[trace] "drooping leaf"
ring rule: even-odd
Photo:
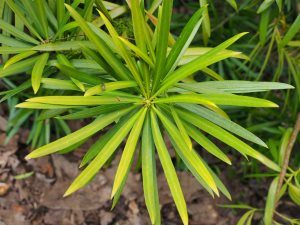
[[[40,87],[41,81],[43,74],[44,69],[47,63],[49,57],[49,53],[45,53],[38,57],[38,58],[36,61],[34,66],[32,70],[31,80],[33,89],[35,94],[36,94]]]
[[[129,132],[132,127],[134,123],[141,114],[142,110],[141,110],[132,117],[128,120],[126,124],[120,128],[119,132],[118,132],[107,142],[103,148],[99,153],[91,162],[80,174],[73,182],[63,196],[67,196],[71,194],[86,185],[94,176],[98,171],[111,156],[115,151]]]
[[[121,110],[116,112],[110,113],[99,118],[98,118],[91,123],[76,131],[51,143],[41,147],[35,150],[25,157],[27,158],[27,159],[40,157],[43,156],[53,153],[57,152],[66,148],[73,144],[77,143],[86,138],[91,136],[114,121],[132,110],[134,108],[130,108]]]
[[[160,130],[158,124],[157,119],[155,114],[151,109],[151,123],[152,133],[154,141],[158,154],[161,163],[163,168],[164,173],[170,189],[176,206],[179,213],[184,224],[184,225],[188,225],[188,217],[186,204],[180,185],[176,172],[164,141]]]
[[[267,197],[266,204],[265,208],[263,222],[264,220],[265,225],[270,225],[272,224],[275,207],[276,201],[276,193],[278,182],[278,177],[277,177],[275,178],[274,178],[269,188],[268,194]]]
[[[149,214],[152,224],[160,224],[161,219],[160,216],[160,211],[158,191],[156,170],[155,153],[154,142],[151,131],[150,116],[150,112],[147,113],[143,129],[142,140],[142,168],[143,188],[145,201]]]

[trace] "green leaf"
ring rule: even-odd
[[[179,117],[173,106],[170,107],[172,115],[178,129],[182,136],[182,140],[183,138],[185,142],[189,149],[192,150],[193,146],[192,142],[185,127],[184,128],[183,122]]]
[[[119,131],[127,122],[136,112],[136,110],[134,110],[124,116],[110,129],[102,136],[92,145],[84,156],[84,157],[81,162],[80,167],[82,167],[86,165],[88,163],[94,158],[96,157],[98,153],[102,150],[105,145],[115,134],[119,132]]]
[[[18,62],[5,69],[0,69],[0,77],[2,78],[8,76],[14,75],[26,72],[31,69],[34,63],[36,62],[37,58],[38,57],[34,57]]]
[[[259,7],[257,11],[257,13],[261,13],[268,8],[273,4],[274,0],[264,0],[263,2]]]
[[[153,81],[152,92],[154,93],[156,90],[164,75],[161,71],[164,71],[166,61],[166,57],[168,44],[168,40],[170,28],[171,18],[172,12],[173,0],[169,0],[167,1],[163,1],[161,13],[161,16],[158,21],[157,30],[157,36],[156,55],[155,68],[153,77]]]
[[[74,108],[78,108],[81,106],[75,106],[63,105],[47,104],[42,103],[28,102],[22,102],[24,103],[20,103],[15,106],[16,108],[20,108],[37,109],[63,109]]]
[[[45,53],[41,55],[40,55],[36,61],[34,66],[32,70],[31,81],[32,81],[32,85],[35,95],[39,89],[41,82],[41,81],[43,74],[44,69],[47,63],[49,57],[49,53]]]
[[[118,34],[117,32],[113,26],[105,16],[99,10],[99,13],[105,24],[105,25],[109,32],[112,38],[114,43],[118,49],[119,54],[120,54],[125,61],[132,75],[139,86],[141,90],[144,94],[146,93],[144,88],[140,73],[139,72],[137,68],[136,62],[133,59],[129,53],[126,49],[123,43],[119,38]]]
[[[230,146],[238,151],[242,154],[244,155],[248,155],[256,159],[271,169],[278,171],[280,170],[280,167],[262,154],[258,152],[248,145],[231,134],[225,130],[206,120],[189,112],[179,109],[177,111],[182,119],[183,119],[192,124],[196,126],[207,133],[215,137]]]
[[[160,216],[160,209],[158,192],[157,179],[156,168],[154,143],[151,131],[150,114],[148,113],[145,120],[142,137],[142,170],[143,186],[145,202],[147,207],[152,224],[160,224],[161,219]]]
[[[274,103],[263,99],[245,96],[241,96],[232,94],[227,94],[223,93],[225,94],[181,94],[168,97],[164,98],[157,98],[159,99],[152,101],[155,103],[168,103],[172,102],[177,103],[193,103],[207,105],[216,105],[214,104],[221,105],[237,106],[256,107],[277,107],[279,106]]]
[[[91,88],[90,88],[86,91],[84,96],[87,96],[98,95],[102,93],[107,91],[107,92],[115,90],[123,89],[132,87],[136,87],[137,85],[137,83],[133,81],[117,81],[115,82],[103,83],[100,85],[95,86]]]
[[[281,47],[283,47],[289,43],[294,37],[300,29],[300,15],[298,15],[296,19],[291,26],[288,31],[283,38],[280,44]]]
[[[289,195],[293,202],[299,206],[300,206],[300,188],[290,183],[288,186],[288,191]]]
[[[41,80],[42,86],[43,88],[57,90],[68,90],[81,91],[72,81],[68,80],[64,80],[52,78],[42,78]]]
[[[63,113],[67,111],[66,109],[52,109],[48,110],[45,110],[41,112],[37,119],[38,120],[44,120],[52,118]]]
[[[93,32],[85,21],[75,9],[68,5],[66,5],[66,7],[70,13],[72,17],[76,20],[81,28],[84,32],[87,37],[95,44],[97,49],[105,60],[105,61],[109,63],[116,73],[116,75],[120,77],[122,81],[123,80],[129,80],[130,78],[130,74],[128,70],[124,65],[113,53],[107,46],[105,42],[101,39]]]
[[[31,56],[37,53],[36,51],[26,51],[21,53],[20,53],[14,56],[7,60],[3,68],[4,69],[5,69],[11,65]]]
[[[227,80],[225,81],[208,81],[196,83],[178,83],[176,86],[184,89],[196,92],[203,93],[202,89],[210,90],[212,94],[213,92],[218,93],[222,92],[223,93],[243,93],[262,92],[272,90],[291,89],[295,88],[289,84],[282,83],[276,82],[265,82],[245,81]]]
[[[231,162],[229,158],[212,142],[206,137],[198,130],[193,126],[191,124],[185,123],[184,124],[189,135],[200,145],[210,153],[212,154],[221,160],[230,165],[231,165]]]
[[[15,88],[5,92],[5,96],[4,96],[0,99],[0,103],[6,100],[11,98],[21,92],[25,90],[30,88],[31,87],[31,83],[30,80],[28,80],[26,81],[18,86],[18,87]]]
[[[148,55],[143,52],[136,46],[132,44],[132,43],[125,39],[121,37],[118,38],[130,49],[145,62],[152,68],[154,68],[154,64],[152,60]]]
[[[260,44],[261,46],[265,46],[264,45],[267,39],[267,35],[269,22],[270,10],[265,10],[265,11],[261,13],[261,17],[259,25],[259,30]]]
[[[102,0],[95,0],[95,3],[97,6],[106,17],[111,21],[112,21],[112,18],[111,18],[109,13]]]
[[[86,96],[88,97],[82,96],[46,96],[42,97],[36,97],[25,100],[28,102],[42,103],[46,104],[63,105],[70,105],[87,106],[91,105],[110,104],[116,104],[133,103],[137,103],[142,101],[139,97],[131,98],[126,97],[110,96]]]
[[[56,52],[61,51],[73,51],[78,50],[82,48],[82,46],[85,46],[91,48],[95,48],[95,47],[91,42],[87,41],[58,41],[54,43],[44,43],[36,46],[32,48],[32,50],[39,51],[43,51],[43,52],[47,51],[51,52],[56,51]]]
[[[193,39],[197,32],[200,26],[202,21],[201,17],[203,12],[206,8],[208,6],[204,6],[195,12],[184,28],[175,44],[172,48],[168,55],[164,71],[166,76],[169,72],[173,72],[177,65],[179,61],[193,40]]]
[[[25,25],[31,33],[35,36],[41,41],[43,41],[42,37],[40,35],[36,30],[26,18],[26,16],[24,14],[24,10],[21,8],[16,4],[15,4],[13,0],[5,0],[5,1],[14,12],[20,19]],[[33,44],[39,44],[39,42],[34,39],[30,38]]]
[[[284,159],[289,142],[291,136],[293,131],[293,128],[287,128],[284,133],[284,134],[281,139],[280,144],[279,150],[278,161],[279,166],[283,167]]]
[[[182,139],[182,137],[179,131],[173,123],[163,114],[158,110],[154,108],[155,111],[159,118],[163,124],[169,135],[178,148],[174,148],[176,149],[178,154],[183,160],[189,169],[194,172],[195,171],[212,190],[219,196],[219,192],[213,178],[201,159],[193,149],[189,149],[187,144]]]
[[[37,16],[40,21],[42,29],[45,35],[45,38],[48,39],[48,29],[49,29],[48,25],[48,21],[46,13],[45,5],[49,3],[44,2],[46,1],[44,0],[39,0],[35,2]]]
[[[272,225],[273,218],[276,202],[276,193],[278,182],[278,177],[274,178],[269,188],[269,189],[266,202],[265,211],[263,220],[265,225]]]
[[[139,117],[136,121],[130,133],[128,138],[119,163],[115,176],[114,182],[111,195],[111,198],[113,198],[119,188],[124,181],[128,174],[134,157],[134,153],[140,136],[144,121],[147,110],[147,108],[143,108],[142,112]]]
[[[94,176],[101,168],[104,164],[112,155],[123,140],[129,132],[136,120],[138,119],[142,112],[142,110],[140,110],[140,111],[130,118],[127,122],[105,145],[99,153],[92,161],[80,174],[73,182],[63,196],[67,196],[71,194],[86,185]]]
[[[211,34],[211,30],[210,19],[209,14],[207,6],[204,10],[203,15],[203,23],[202,28],[203,34],[202,32],[203,38],[205,45],[208,43],[208,39],[210,38]],[[207,0],[199,0],[201,8],[202,7],[204,6],[207,5]]]
[[[180,185],[177,175],[170,156],[167,148],[165,144],[160,130],[158,124],[157,119],[155,114],[151,109],[151,123],[152,133],[154,141],[158,154],[161,163],[163,168],[164,173],[176,206],[184,225],[188,225],[188,218],[187,209],[185,201]]]
[[[175,95],[163,98],[158,98],[152,102],[156,103],[194,103],[206,105],[214,105],[213,102],[210,101],[204,98],[201,98],[200,95],[192,94],[177,94],[179,95]]]
[[[176,70],[167,77],[163,82],[163,83],[158,91],[154,94],[153,98],[161,93],[166,90],[173,85],[187,77],[193,73],[207,67],[208,66],[214,63],[232,56],[232,55],[236,55],[238,53],[229,53],[227,52],[220,54],[220,50],[221,51],[228,47],[240,38],[246,34],[247,33],[243,33],[236,35],[206,53],[205,54],[198,57],[194,60]]]
[[[238,10],[236,1],[234,0],[225,0],[237,11]]]
[[[26,42],[21,41],[18,39],[13,38],[15,37],[10,37],[0,34],[0,43],[1,43],[8,46],[12,47],[25,48],[30,49],[28,48],[32,47],[32,45]]]
[[[237,225],[247,225],[248,223],[246,224],[246,222],[252,219],[253,215],[256,210],[257,209],[253,209],[251,210],[246,212],[239,220],[237,224]]]
[[[0,49],[0,54],[16,54],[26,52],[30,50],[30,48],[18,47],[17,47],[1,46]]]
[[[79,71],[76,69],[69,66],[60,64],[56,64],[56,67],[60,69],[61,72],[67,76],[68,76],[81,82],[87,83],[88,84],[97,85],[102,83],[105,81],[102,79],[97,77],[90,74],[88,74],[84,72]]]
[[[98,115],[107,113],[111,112],[125,108],[129,106],[129,104],[125,104],[123,105],[103,105],[90,108],[87,108],[74,113],[69,114],[64,116],[61,116],[57,117],[58,119],[69,120],[81,119],[98,116]]]
[[[225,129],[247,140],[267,148],[267,145],[258,137],[246,129],[242,127],[236,123],[230,120],[225,118],[210,110],[203,107],[190,104],[177,104],[183,108],[188,110],[196,114]]]
[[[181,59],[178,63],[178,65],[184,65],[192,61],[198,57],[207,53],[214,48],[210,47],[190,47],[188,48],[187,48]],[[231,55],[231,57],[240,59],[249,60],[251,59],[247,56],[238,51],[234,51],[226,49],[223,50],[222,50],[217,54],[220,54],[227,53]]]
[[[17,175],[13,176],[14,179],[19,180],[25,179],[31,177],[34,173],[34,171],[30,171],[32,172],[29,172]]]
[[[57,54],[57,61],[62,64],[65,65],[70,66],[68,67],[73,67],[73,66],[66,56],[62,54]],[[74,78],[71,77],[72,82],[82,91],[84,92],[85,91],[85,87],[83,83],[82,83],[78,80]]]
[[[26,159],[36,158],[57,152],[66,148],[81,141],[82,140],[91,136],[113,122],[117,119],[129,112],[134,108],[130,106],[130,108],[111,113],[100,117],[95,120],[89,124],[78,130],[49,144],[43,146],[35,150],[26,156]]]

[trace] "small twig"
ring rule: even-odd
[[[279,195],[280,190],[283,184],[284,176],[285,178],[286,173],[289,163],[290,156],[294,145],[297,138],[298,134],[300,130],[300,113],[298,113],[297,120],[290,138],[288,144],[287,148],[285,152],[283,164],[279,177],[276,194],[277,198]]]

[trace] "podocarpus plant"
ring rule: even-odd
[[[158,9],[158,20],[153,16],[153,12],[145,11],[143,1],[132,0],[130,4],[134,34],[134,43],[118,35],[109,18],[108,19],[100,9],[99,13],[110,35],[97,28],[93,27],[70,5],[66,5],[67,10],[90,42],[91,46],[84,44],[80,45],[84,56],[97,62],[107,74],[94,76],[82,72],[71,66],[58,62],[54,65],[63,73],[71,77],[76,73],[76,79],[84,85],[85,92],[84,97],[73,91],[69,96],[66,91],[56,95],[31,98],[17,106],[23,108],[50,109],[77,109],[77,112],[59,117],[62,119],[96,117],[93,122],[66,136],[39,148],[29,154],[26,159],[39,157],[58,152],[74,149],[105,127],[112,125],[87,152],[80,165],[86,167],[66,191],[65,196],[69,195],[88,184],[105,163],[111,158],[122,142],[126,140],[112,189],[113,207],[121,194],[137,150],[141,154],[144,195],[152,224],[161,224],[159,201],[156,174],[156,152],[162,167],[168,184],[179,213],[184,224],[188,224],[187,208],[177,175],[164,139],[164,132],[168,136],[176,153],[199,182],[212,196],[219,195],[219,191],[230,199],[230,194],[220,180],[193,148],[192,139],[209,152],[226,163],[231,164],[230,160],[202,131],[232,147],[246,157],[251,156],[276,172],[280,167],[239,138],[267,147],[265,143],[256,136],[229,119],[228,115],[218,106],[273,107],[278,107],[275,103],[262,99],[237,94],[292,88],[289,84],[240,81],[217,81],[199,82],[186,79],[198,71],[205,71],[214,77],[214,73],[207,66],[230,57],[242,57],[241,53],[226,49],[246,33],[237,34],[214,48],[204,48],[194,56],[187,56],[188,48],[202,21],[204,6],[193,15],[174,44],[169,47],[171,36],[169,31],[173,1],[165,0]],[[61,80],[57,77],[56,81],[59,89],[78,89],[72,80]]]

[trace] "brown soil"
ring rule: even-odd
[[[5,121],[1,117],[0,126],[0,161],[0,225],[150,225],[150,223],[145,205],[143,196],[141,175],[137,172],[130,172],[126,186],[118,204],[115,209],[111,211],[110,195],[116,167],[120,157],[118,155],[110,166],[102,170],[89,185],[71,196],[63,198],[63,194],[72,181],[79,172],[78,165],[83,154],[87,150],[85,146],[73,153],[65,155],[54,155],[33,160],[25,161],[24,157],[28,152],[28,148],[23,144],[28,131],[24,130],[14,137],[8,145],[4,146],[5,133],[3,128]],[[190,225],[236,225],[238,216],[232,210],[221,208],[216,205],[221,204],[231,204],[224,197],[212,199],[190,174],[183,172],[178,173],[187,203],[190,221]],[[164,225],[182,225],[172,199],[161,168],[158,168],[158,178],[161,208]],[[226,183],[227,172],[220,175],[225,184],[229,185],[229,190],[236,190],[232,192],[234,201],[240,201],[241,196],[256,203],[262,201],[264,197],[259,195],[250,187],[243,186],[238,178]],[[35,173],[27,179],[17,180],[13,176],[23,174],[31,171]],[[267,186],[263,188],[255,183],[256,191],[262,191],[265,195]]]

